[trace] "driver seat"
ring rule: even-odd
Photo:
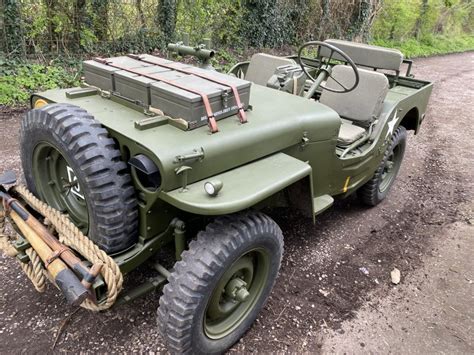
[[[334,93],[327,90],[322,90],[319,102],[328,106],[335,110],[341,118],[342,123],[339,131],[338,140],[338,146],[347,146],[353,143],[365,135],[368,127],[378,119],[381,113],[384,101],[389,89],[389,82],[387,78],[384,74],[359,68],[359,85],[353,90],[346,93]],[[338,81],[347,87],[351,87],[354,83],[355,77],[353,70],[350,66],[342,65],[337,65],[332,68],[332,76]],[[326,86],[335,90],[341,90],[341,87],[330,77],[327,81]]]

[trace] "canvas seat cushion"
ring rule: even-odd
[[[403,54],[398,50],[360,43],[334,39],[328,39],[323,41],[338,48],[344,52],[358,65],[375,68],[386,69],[395,71],[399,71],[403,60]],[[327,58],[330,54],[330,50],[325,47],[321,47],[320,55]],[[346,61],[339,54],[334,53],[333,58],[339,60]]]
[[[351,124],[353,123],[345,122],[343,121],[340,128],[338,136],[338,145],[346,146],[351,144],[364,136],[366,131],[364,128]]]
[[[389,90],[389,83],[387,77],[383,74],[378,72],[359,69],[359,85],[353,90],[346,93],[335,93],[325,90],[323,90],[319,101],[335,110],[341,117],[367,125],[371,122],[378,118],[382,110],[384,100]],[[343,84],[348,88],[353,86],[355,79],[355,75],[351,66],[337,65],[332,68],[332,76],[339,82]],[[342,90],[341,86],[336,83],[331,77],[327,79],[326,86],[335,90]]]

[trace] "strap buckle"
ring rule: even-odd
[[[53,252],[46,260],[44,264],[45,264],[45,268],[48,268],[48,266],[62,255],[63,252],[70,251],[69,247],[63,246],[59,249],[54,251]]]
[[[244,108],[242,104],[240,104],[238,108],[239,112],[239,117],[240,123],[244,124],[248,122]]]
[[[208,116],[208,125],[210,130],[212,134],[219,132],[216,120],[214,116]]]

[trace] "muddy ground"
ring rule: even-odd
[[[254,325],[241,341],[232,348],[231,352],[261,352],[280,351],[321,353],[408,353],[473,353],[474,303],[474,263],[472,255],[474,248],[474,122],[474,52],[415,60],[413,72],[419,78],[436,82],[426,119],[418,136],[410,135],[404,163],[400,175],[387,200],[371,210],[360,204],[356,198],[338,201],[333,208],[317,218],[316,226],[300,215],[282,209],[268,212],[281,226],[285,236],[285,256],[279,278],[269,301]],[[102,314],[95,314],[81,309],[68,318],[74,310],[67,306],[55,289],[50,286],[44,294],[37,294],[14,261],[0,256],[0,353],[164,351],[164,347],[155,325],[155,311],[158,305],[158,292]],[[3,107],[0,114],[0,170],[13,169],[20,173],[18,141],[19,122],[24,111]],[[390,271],[395,267],[401,270],[401,283],[395,287],[390,281]],[[134,280],[149,276],[138,271],[133,274]]]

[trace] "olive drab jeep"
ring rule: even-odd
[[[80,87],[51,90],[31,95],[31,107],[21,124],[21,157],[26,186],[38,201],[65,217],[118,267],[122,275],[133,274],[138,266],[146,264],[156,271],[156,278],[118,294],[115,305],[133,300],[147,292],[162,289],[157,318],[158,328],[171,352],[219,353],[225,351],[243,336],[268,298],[277,277],[283,253],[283,234],[277,223],[260,211],[279,200],[313,218],[329,208],[335,200],[356,193],[366,205],[375,206],[387,197],[401,166],[409,130],[419,133],[433,85],[410,75],[412,64],[396,50],[339,40],[304,43],[295,56],[281,57],[257,53],[247,62],[236,64],[227,75],[216,71],[208,64],[215,52],[202,46],[170,45],[170,49],[183,55],[194,55],[203,61],[199,67],[147,54],[95,59],[84,61],[84,81]],[[13,189],[1,188],[5,209],[23,241],[12,243],[19,251],[31,246],[42,258],[42,263],[71,303],[91,302],[99,306],[106,303],[107,279],[99,266],[85,260],[81,252],[58,246],[50,239],[60,234],[42,230],[44,215]],[[50,257],[40,251],[43,244],[35,242],[39,235],[53,253]],[[51,265],[62,260],[66,267],[51,271]],[[10,175],[1,182],[5,185],[14,181]],[[26,263],[29,259],[18,251]]]

